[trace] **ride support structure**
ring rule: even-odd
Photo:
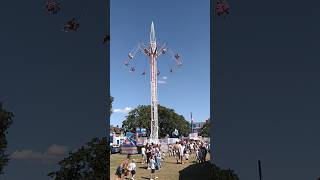
[[[128,55],[129,59],[124,62],[125,66],[129,66],[138,52],[142,52],[145,55],[149,57],[150,69],[150,74],[151,96],[151,113],[150,130],[150,134],[149,143],[159,144],[159,138],[158,133],[159,135],[158,114],[158,77],[160,74],[158,67],[158,62],[157,58],[161,55],[165,54],[168,52],[175,61],[177,67],[182,65],[179,54],[174,54],[173,51],[167,48],[165,42],[162,46],[158,46],[155,32],[154,24],[152,21],[151,26],[150,37],[148,46],[144,45],[143,43],[139,43],[138,47],[133,49]],[[135,72],[136,68],[132,66],[130,69],[131,72]],[[145,76],[145,71],[141,74]],[[173,72],[172,68],[169,72]]]
[[[157,78],[158,74],[157,65],[157,46],[154,27],[153,21],[151,25],[150,40],[150,66],[151,72],[150,70],[151,94],[151,125],[150,138],[150,142],[157,143],[158,143],[158,103],[157,84]]]

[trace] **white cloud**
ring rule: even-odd
[[[43,163],[49,163],[54,162],[61,159],[67,153],[68,149],[66,146],[59,145],[53,144],[44,152],[37,152],[29,149],[19,150],[16,151],[11,154],[11,158],[17,160],[38,160],[42,162]]]
[[[35,152],[31,150],[22,150],[20,151],[18,150],[14,152],[11,156],[12,159],[25,160],[25,159],[30,160],[34,160],[41,159],[42,157],[42,153],[38,152]]]
[[[166,84],[166,81],[160,80],[157,82],[160,84]]]
[[[47,150],[44,155],[51,156],[57,156],[64,155],[68,150],[66,146],[63,146],[54,144],[50,146]]]
[[[132,109],[131,107],[127,107],[123,109],[114,109],[113,112],[116,113],[121,113],[125,114],[129,113]]]
[[[168,77],[164,76],[163,79],[166,80],[167,78]]]

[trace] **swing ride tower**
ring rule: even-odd
[[[158,132],[159,134],[158,115],[158,94],[157,89],[158,81],[158,77],[160,73],[157,66],[158,64],[157,58],[161,55],[167,53],[167,51],[171,54],[174,59],[175,59],[178,66],[182,65],[179,54],[175,54],[170,50],[166,47],[166,44],[164,44],[160,47],[158,47],[156,39],[154,24],[152,21],[151,26],[150,37],[149,42],[147,46],[143,44],[139,44],[137,48],[131,51],[128,56],[129,58],[126,62],[125,60],[125,65],[128,66],[130,61],[132,61],[137,52],[141,52],[149,58],[150,68],[150,74],[151,96],[151,109],[150,134],[149,143],[159,144],[159,139]],[[130,71],[132,72],[135,71],[135,67],[131,67]],[[172,68],[169,72],[173,72]],[[145,72],[143,72],[143,75],[145,75]]]
[[[158,143],[158,104],[157,85],[157,78],[158,74],[157,67],[157,45],[156,41],[154,25],[152,21],[151,27],[150,38],[150,50],[149,48],[150,56],[150,73],[151,93],[151,121],[150,142],[157,143]]]

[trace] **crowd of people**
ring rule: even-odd
[[[194,154],[196,158],[195,161],[198,163],[202,163],[206,161],[207,154],[210,149],[210,144],[207,142],[199,141],[181,140],[175,143],[168,144],[168,150],[167,148],[168,155],[176,158],[177,164],[183,164],[189,161],[191,154]],[[160,144],[147,143],[146,145],[141,148],[141,164],[146,164],[145,168],[150,170],[150,180],[154,180],[158,178],[156,175],[156,171],[160,171],[162,167],[162,163],[165,159],[165,153],[163,152]],[[125,177],[131,177],[130,179],[134,180],[136,172],[136,163],[135,159],[131,159],[131,155],[128,155],[126,159],[119,165],[116,171],[117,180],[121,180]]]
[[[188,141],[183,141],[177,142],[174,144],[169,144],[168,147],[169,156],[173,156],[176,157],[177,163],[178,164],[183,164],[186,159],[188,162],[190,154],[195,154],[196,156],[196,162],[197,162],[201,163],[206,161],[206,156],[208,152],[210,147],[208,142],[196,141],[190,141],[186,140]]]
[[[151,170],[150,179],[152,180],[158,178],[155,174],[156,170],[160,170],[161,168],[161,161],[165,160],[164,159],[164,154],[161,150],[161,146],[160,144],[156,144],[150,143],[152,144],[147,143],[144,147],[141,148],[142,160],[142,164],[147,163],[147,169],[150,170]]]
[[[147,143],[146,145],[141,148],[141,156],[142,154],[141,163],[143,164],[147,163],[146,169],[150,170],[150,180],[153,180],[159,178],[154,174],[156,174],[156,170],[160,170],[161,168],[161,163],[164,159],[164,154],[161,150],[161,145],[159,144],[155,144],[151,143],[151,144]],[[131,159],[131,155],[128,155],[126,159],[119,165],[116,171],[117,179],[118,180],[123,179],[123,178],[131,175],[130,179],[134,180],[134,179],[136,172],[136,163],[135,159]]]

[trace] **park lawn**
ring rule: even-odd
[[[156,171],[156,176],[159,177],[157,180],[172,180],[187,179],[199,179],[199,177],[207,179],[211,179],[208,176],[210,172],[206,172],[210,169],[205,167],[207,165],[206,163],[201,165],[194,162],[195,156],[193,153],[190,157],[189,161],[182,164],[176,164],[176,160],[174,157],[170,157],[166,156],[165,161],[162,161],[162,167],[160,171]],[[137,166],[135,180],[145,179],[149,179],[151,170],[147,170],[147,164],[141,164],[141,154],[133,155],[132,154],[132,158],[136,160],[136,164]],[[110,157],[110,176],[111,180],[116,179],[115,173],[118,166],[126,157],[126,155],[116,154],[112,154]],[[209,160],[210,158],[208,153],[206,160]],[[129,179],[132,176],[128,176]]]

